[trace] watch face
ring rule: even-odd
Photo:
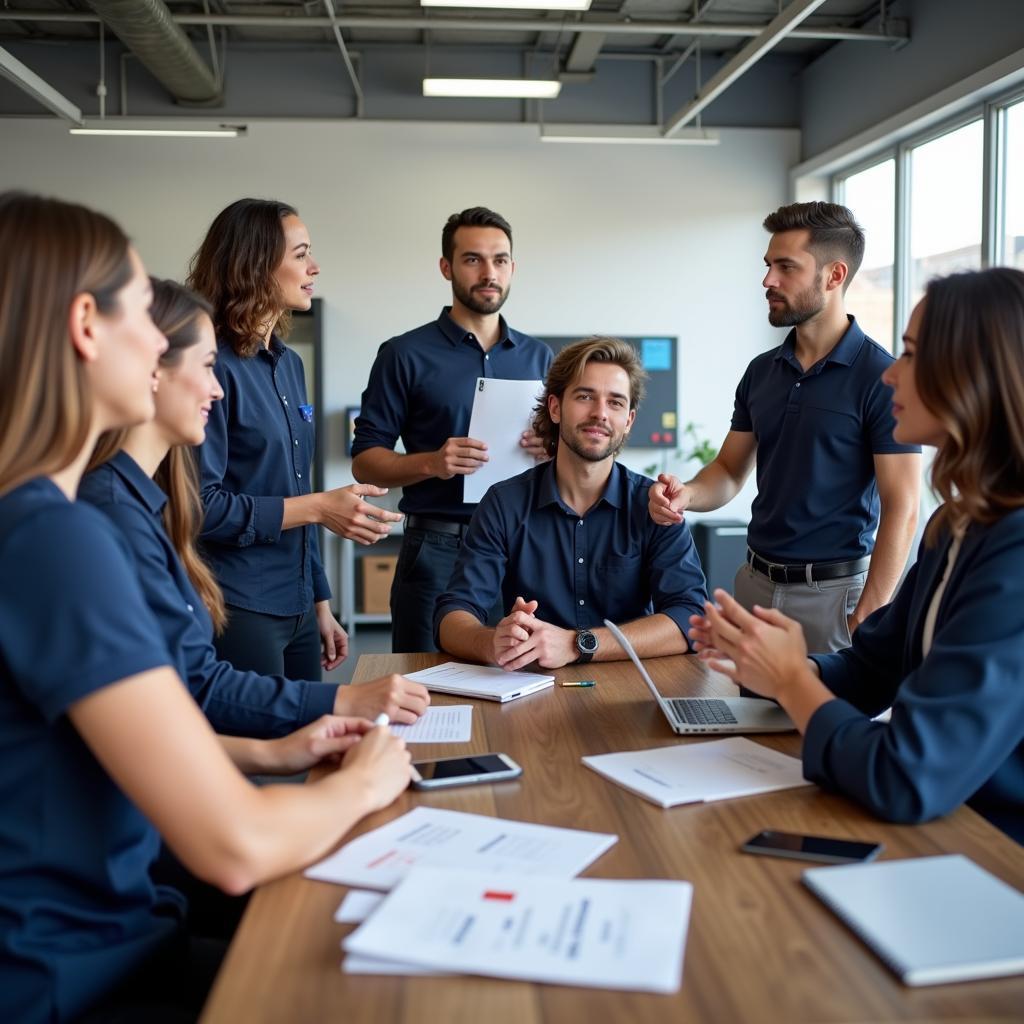
[[[594,653],[598,648],[598,641],[596,635],[589,631],[581,631],[577,637],[577,648],[584,653]]]

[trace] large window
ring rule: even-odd
[[[910,308],[920,299],[929,280],[960,270],[981,268],[982,262],[982,224],[984,127],[980,119],[910,150]]]
[[[1003,204],[1004,220],[1000,232],[1001,251],[998,258],[1001,263],[1024,270],[1024,99],[1004,110],[1005,152],[1005,186]]]
[[[889,159],[845,178],[843,185],[843,203],[851,209],[864,230],[866,242],[863,264],[847,290],[847,307],[857,318],[862,329],[877,342],[891,350],[893,346],[894,303],[895,159]]]

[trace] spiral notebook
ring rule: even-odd
[[[908,986],[919,986],[989,978],[1024,973],[1024,895],[961,855],[951,855],[804,870],[802,881],[874,951]]]

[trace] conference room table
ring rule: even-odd
[[[491,751],[507,753],[524,768],[519,780],[426,793],[410,789],[388,808],[369,817],[346,838],[364,833],[420,805],[616,834],[619,840],[583,873],[583,877],[687,880],[695,886],[680,991],[666,995],[529,983],[468,976],[414,977],[343,974],[340,942],[357,926],[336,924],[332,916],[348,889],[291,874],[255,891],[202,1015],[203,1024],[345,1021],[354,1024],[436,1024],[447,1022],[495,1024],[602,1024],[606,1022],[728,1022],[1021,1021],[1024,1017],[1024,976],[908,989],[799,881],[804,862],[740,853],[740,843],[764,828],[884,843],[883,860],[960,852],[1017,889],[1024,889],[1024,849],[965,806],[938,822],[902,827],[881,822],[847,799],[810,786],[768,794],[664,810],[611,783],[580,763],[581,756],[714,739],[674,735],[631,662],[569,666],[556,672],[556,686],[506,704],[433,694],[434,704],[474,704],[471,743],[413,746],[414,759]],[[665,696],[735,696],[737,688],[692,657],[677,656],[645,662]],[[428,667],[451,659],[433,655],[363,655],[353,681]],[[801,737],[795,732],[749,737],[759,743],[798,757]],[[562,688],[561,680],[596,679],[593,688]]]

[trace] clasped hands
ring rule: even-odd
[[[579,653],[576,646],[576,635],[574,631],[560,628],[535,616],[539,604],[536,600],[526,601],[521,595],[516,600],[509,614],[498,623],[493,633],[493,661],[507,671],[514,671],[534,661],[544,668],[558,668],[575,661]]]

